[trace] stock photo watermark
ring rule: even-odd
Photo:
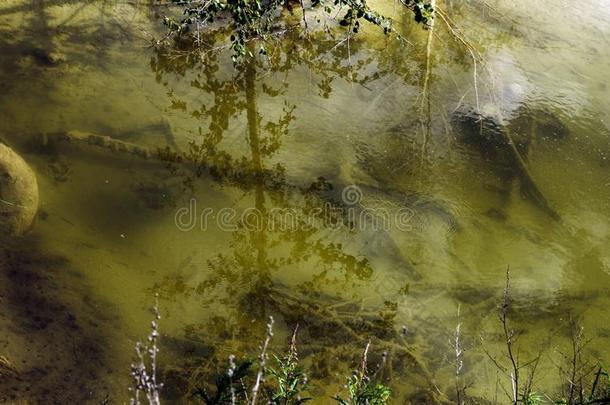
[[[198,231],[205,231],[213,227],[222,231],[232,232],[242,229],[250,231],[292,231],[316,229],[321,226],[327,229],[336,229],[347,228],[351,230],[388,231],[392,229],[400,231],[409,231],[413,229],[412,223],[415,213],[412,209],[405,207],[390,208],[384,207],[367,207],[363,205],[364,196],[361,188],[353,184],[344,188],[341,193],[341,203],[322,202],[321,206],[307,209],[274,207],[269,209],[260,209],[251,207],[240,210],[228,207],[217,209],[201,206],[196,199],[191,199],[186,207],[182,207],[177,210],[174,217],[176,227],[183,232]]]

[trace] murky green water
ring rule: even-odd
[[[427,99],[424,89],[427,33],[414,26],[407,35],[413,46],[392,43],[371,29],[347,43],[327,40],[309,41],[293,34],[269,55],[274,62],[234,69],[226,52],[204,64],[149,48],[148,38],[163,35],[156,13],[163,10],[121,1],[5,0],[0,7],[0,137],[23,156],[39,177],[41,212],[30,235],[3,243],[0,261],[0,354],[10,359],[22,378],[0,380],[0,400],[63,403],[69,399],[101,403],[106,398],[120,403],[128,399],[129,367],[135,341],[146,336],[156,292],[162,315],[161,361],[166,372],[168,399],[175,399],[186,371],[213,360],[224,361],[230,353],[255,353],[268,315],[276,317],[275,348],[281,349],[292,326],[300,323],[302,356],[311,364],[313,392],[334,395],[368,338],[374,338],[373,351],[389,350],[393,370],[390,384],[401,394],[429,388],[438,399],[452,398],[454,365],[452,339],[459,309],[466,352],[464,373],[472,394],[493,399],[498,373],[481,349],[480,336],[490,351],[500,353],[497,312],[508,265],[511,269],[516,326],[524,359],[544,345],[541,386],[552,390],[555,366],[566,342],[568,318],[577,316],[591,342],[588,354],[599,361],[609,361],[610,211],[610,87],[610,7],[602,0],[583,1],[578,19],[562,0],[542,3],[503,1],[445,4],[447,10],[480,48],[486,63],[478,66],[477,89],[480,110],[529,135],[527,163],[543,194],[561,218],[558,222],[520,193],[520,181],[497,154],[463,142],[464,129],[451,117],[476,103],[471,58],[442,29],[434,39]],[[71,131],[89,132],[143,146],[181,151],[200,164],[147,159],[81,142],[55,142],[55,134]],[[364,214],[373,211],[389,214],[389,227]],[[381,341],[402,345],[406,353]],[[356,192],[356,201],[343,192]]]

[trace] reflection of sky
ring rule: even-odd
[[[527,100],[528,96],[535,88],[522,71],[520,66],[516,62],[509,49],[505,47],[495,51],[490,51],[485,54],[486,71],[482,74],[482,81],[483,85],[481,91],[479,92],[481,113],[493,116],[500,114],[505,119],[510,119],[515,111]]]
[[[573,2],[560,0],[542,1],[496,1],[491,4],[506,19],[514,22],[514,29],[522,34],[522,38],[512,41],[509,49],[517,65],[522,68],[534,87],[530,96],[542,101],[555,103],[569,114],[596,114],[605,119],[606,128],[610,128],[610,106],[607,101],[610,97],[610,88],[606,85],[607,73],[610,69],[610,40],[608,34],[610,27],[610,7],[608,2],[603,0],[588,0],[579,2],[576,8]]]

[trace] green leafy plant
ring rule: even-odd
[[[236,398],[245,392],[243,385],[235,383],[248,375],[254,361],[246,359],[236,363],[234,356],[229,356],[229,367],[226,371],[216,377],[214,394],[210,393],[205,387],[201,386],[196,388],[192,395],[193,398],[201,399],[205,404],[210,405],[232,404],[236,403]]]
[[[188,393],[189,402],[197,400],[209,405],[245,404],[256,405],[258,392],[260,401],[276,405],[300,405],[313,399],[302,395],[307,391],[307,377],[300,365],[296,342],[298,327],[294,330],[288,352],[283,356],[273,356],[275,365],[266,367],[267,349],[272,336],[273,318],[269,317],[267,332],[258,360],[259,365],[257,375],[252,372],[254,360],[246,359],[236,362],[235,356],[229,356],[229,368],[216,377],[213,388],[209,391],[203,383],[194,384],[196,388]],[[514,369],[504,368],[487,352],[494,364],[509,374],[514,391],[508,395],[512,404],[537,405],[544,403],[553,403],[557,405],[579,405],[610,404],[610,376],[607,365],[599,365],[592,368],[581,357],[586,342],[583,338],[582,328],[575,320],[571,322],[572,353],[565,354],[568,366],[562,373],[563,393],[558,395],[559,399],[552,400],[549,396],[534,391],[534,376],[540,356],[527,363],[532,366],[529,376],[520,384],[516,384],[519,370],[523,368],[516,357],[511,358],[514,333],[508,322],[510,303],[510,275],[508,271],[500,315],[507,344],[505,356],[516,365]],[[147,344],[138,343],[135,348],[139,359],[131,368],[135,384],[132,403],[160,404],[160,391],[162,384],[157,381],[158,326],[159,312],[155,305],[155,316]],[[390,402],[392,390],[379,381],[378,375],[385,363],[385,357],[375,373],[370,374],[367,366],[370,341],[364,349],[359,367],[347,381],[345,387],[347,392],[345,396],[337,395],[331,399],[342,405],[384,405]],[[457,324],[455,344],[458,374],[462,363],[462,346],[460,342],[460,323]],[[17,373],[6,358],[0,356],[0,376],[7,377]],[[458,385],[458,403],[470,403],[463,388]],[[144,394],[140,400],[138,393]]]
[[[346,400],[338,395],[332,398],[342,405],[383,405],[387,403],[390,398],[391,394],[390,388],[382,384],[376,382],[374,376],[371,378],[368,373],[367,366],[367,359],[370,343],[368,343],[363,353],[361,364],[359,369],[355,371],[353,375],[348,380],[346,385],[348,393]]]
[[[415,21],[422,24],[429,25],[434,17],[434,9],[432,5],[421,0],[413,0],[409,1],[406,1],[405,5],[406,5],[412,9],[414,13],[414,17]]]
[[[270,402],[274,404],[283,405],[300,405],[312,399],[310,397],[302,398],[301,394],[307,387],[307,378],[299,363],[298,353],[296,347],[296,336],[298,329],[298,324],[293,333],[289,350],[287,354],[282,358],[274,356],[277,364],[277,368],[270,368],[269,372],[276,381],[277,385],[276,389],[270,393]]]
[[[533,392],[523,396],[523,401],[524,405],[537,405],[541,404],[544,398],[543,396],[537,393]]]

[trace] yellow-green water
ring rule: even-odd
[[[429,108],[423,90],[427,33],[414,26],[406,32],[411,45],[390,43],[372,29],[347,42],[306,40],[290,34],[275,55],[280,68],[264,62],[247,71],[235,70],[227,52],[203,65],[165,58],[149,46],[149,38],[164,35],[157,16],[164,9],[120,1],[5,0],[0,7],[0,137],[22,155],[38,175],[41,211],[30,235],[3,243],[0,261],[0,350],[22,375],[21,380],[0,380],[0,400],[39,403],[126,401],[134,343],[147,335],[156,292],[161,310],[161,364],[175,387],[184,368],[226,358],[232,353],[255,355],[268,315],[276,316],[275,350],[283,348],[290,329],[298,322],[304,357],[314,365],[313,392],[334,395],[369,336],[361,327],[353,337],[285,300],[280,309],[269,296],[290,294],[306,306],[336,309],[352,321],[385,319],[386,338],[404,346],[430,372],[438,399],[452,398],[454,361],[450,340],[459,321],[466,349],[464,376],[474,395],[494,398],[498,373],[481,349],[481,336],[487,348],[500,354],[497,309],[509,265],[511,269],[515,327],[521,331],[520,344],[524,361],[544,346],[540,386],[552,393],[570,316],[578,317],[588,338],[591,360],[608,361],[610,261],[610,90],[606,81],[610,62],[610,9],[603,0],[582,2],[578,19],[566,2],[503,1],[444,4],[447,11],[481,50],[486,63],[478,66],[477,90],[481,110],[512,120],[521,111],[550,111],[570,132],[563,140],[538,132],[528,152],[528,167],[561,220],[556,222],[519,193],[519,182],[499,180],[493,161],[485,160],[478,150],[462,143],[450,117],[459,105],[476,105],[471,58],[440,27],[432,49]],[[305,220],[315,218],[314,210],[330,202],[340,206],[343,189],[357,186],[363,198],[349,210],[384,209],[392,215],[407,213],[407,223],[380,231],[364,220],[349,227],[316,220],[313,227],[255,229],[237,221],[221,228],[213,216],[206,227],[176,224],[177,214],[189,207],[198,217],[205,209],[268,212],[281,207]],[[199,157],[221,169],[195,176],[191,164],[170,164],[80,143],[42,144],[40,135],[74,131],[92,132],[152,148],[203,146]],[[416,366],[396,366],[389,384],[402,394],[427,386]],[[50,52],[60,60],[51,66],[37,57],[36,48]],[[406,21],[392,6],[379,2],[387,14]],[[331,191],[310,191],[321,184],[333,186]],[[178,387],[164,390],[171,401]],[[407,337],[398,336],[404,324]]]

